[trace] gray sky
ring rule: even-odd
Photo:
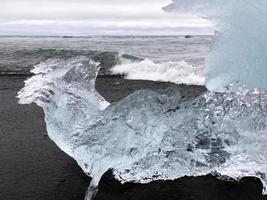
[[[87,35],[98,34],[102,35],[109,34],[123,34],[160,35],[189,34],[206,34],[211,33],[212,29],[210,23],[204,20],[189,14],[181,14],[167,13],[162,10],[163,7],[171,3],[171,0],[81,0],[0,0],[0,35],[10,34],[17,35],[27,35],[31,34],[38,35]]]

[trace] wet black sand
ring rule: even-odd
[[[43,113],[41,109],[34,105],[18,105],[15,97],[17,93],[23,86],[23,81],[27,76],[0,76],[0,200],[82,200],[84,196],[89,183],[90,179],[86,177],[74,161],[63,152],[47,137]],[[209,176],[200,178],[193,178],[179,179],[175,182],[155,182],[147,185],[133,184],[122,185],[114,180],[111,174],[107,173],[101,181],[98,195],[95,198],[100,200],[141,199],[147,200],[152,199],[206,200],[239,199],[252,199],[258,200],[262,198],[259,194],[261,190],[261,185],[258,180],[252,179],[245,180],[245,184],[233,183],[233,185],[220,181]],[[168,87],[170,83],[161,83],[145,81],[127,81],[122,79],[111,77],[102,78],[97,79],[97,88],[102,95],[109,101],[116,101],[126,96],[135,90],[147,88],[152,89],[160,89]],[[186,97],[184,98],[197,96],[203,92],[206,88],[193,86],[174,86],[180,88],[182,96]]]
[[[26,77],[21,76],[17,77],[6,77],[4,76],[0,78],[0,200],[76,200],[83,199],[85,190],[88,186],[88,181],[79,168],[76,163],[57,147],[46,135],[46,131],[42,109],[34,105],[18,105],[15,97],[18,91],[23,85],[23,81]]]

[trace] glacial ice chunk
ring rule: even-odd
[[[32,71],[35,75],[25,81],[25,87],[18,93],[19,103],[24,104],[35,103],[43,108],[49,137],[64,151],[75,159],[84,172],[93,178],[87,193],[87,199],[91,199],[97,190],[97,186],[101,177],[108,169],[112,169],[116,178],[123,182],[131,181],[144,183],[159,179],[174,179],[186,175],[192,176],[205,174],[215,171],[236,178],[243,176],[258,176],[266,186],[267,160],[267,132],[266,128],[267,100],[267,93],[263,90],[256,90],[252,92],[241,88],[237,92],[221,93],[208,92],[193,100],[182,100],[178,91],[173,88],[163,91],[156,91],[144,90],[135,92],[121,101],[111,104],[106,101],[95,89],[95,81],[100,65],[87,57],[78,57],[73,59],[63,60],[49,60],[39,65]]]
[[[244,85],[251,89],[258,88],[267,88],[267,45],[266,41],[267,29],[267,18],[266,14],[267,0],[255,0],[257,1],[246,0],[174,0],[174,3],[164,8],[166,11],[189,12],[208,19],[213,22],[217,30],[216,38],[213,49],[208,57],[206,66],[207,72],[207,78],[206,85],[209,90],[218,91],[225,91],[227,85],[234,83],[233,89],[236,89],[241,86]]]

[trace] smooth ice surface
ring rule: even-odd
[[[207,61],[207,80],[206,85],[210,90],[225,91],[225,86],[226,86],[234,82],[235,86],[233,90],[244,84],[249,88],[267,88],[267,45],[266,41],[267,29],[267,0],[255,0],[257,1],[246,0],[174,0],[174,3],[164,8],[167,11],[186,12],[190,12],[209,19],[215,24],[218,31],[214,46]]]
[[[266,133],[267,95],[266,91],[256,90],[252,92],[240,88],[237,92],[219,94],[209,92],[193,100],[182,101],[178,90],[172,89],[157,92],[146,90],[136,92],[121,101],[111,105],[101,97],[95,89],[95,81],[99,67],[98,63],[84,57],[78,57],[67,60],[49,60],[35,67],[32,72],[36,74],[25,82],[25,87],[18,93],[19,103],[24,104],[35,103],[44,109],[48,135],[59,147],[75,159],[84,171],[93,178],[87,194],[87,199],[92,198],[97,190],[97,186],[102,174],[112,168],[117,179],[123,182],[132,181],[143,183],[159,179],[174,179],[186,175],[201,175],[216,171],[222,174],[237,178],[244,176],[256,176],[261,178],[266,186],[267,158],[267,138]]]

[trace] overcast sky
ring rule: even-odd
[[[108,34],[115,35],[131,35],[135,34],[148,35],[152,34],[157,35],[196,34],[210,34],[212,31],[211,24],[205,20],[199,18],[189,14],[177,14],[164,12],[161,8],[171,3],[171,0],[82,0],[0,0],[0,34],[3,35],[89,35],[104,35]]]

